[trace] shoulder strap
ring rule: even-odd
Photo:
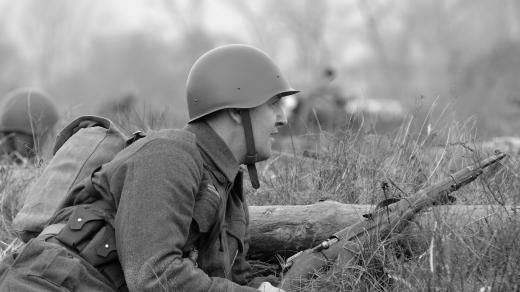
[[[127,147],[132,144],[136,141],[147,136],[146,135],[144,132],[140,131],[136,131],[126,140],[125,147]]]

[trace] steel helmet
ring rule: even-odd
[[[187,78],[187,100],[190,122],[194,121],[222,109],[232,108],[240,109],[243,124],[246,146],[246,155],[244,163],[248,169],[250,179],[253,187],[258,189],[259,185],[258,175],[255,164],[257,160],[257,156],[249,110],[259,106],[276,96],[282,97],[299,92],[292,88],[272,59],[259,49],[247,45],[235,44],[216,48],[202,55],[193,65]]]
[[[187,81],[187,100],[190,122],[222,109],[231,108],[253,108],[259,106],[274,96],[286,96],[299,92],[292,88],[272,59],[262,51],[254,47],[240,44],[232,44],[219,47],[209,51],[201,56],[194,64],[189,73]]]
[[[57,121],[59,116],[55,105],[47,93],[37,89],[31,88],[21,88],[10,92],[0,106],[0,131],[7,132],[19,132],[31,135],[39,135],[43,134],[54,126]]]

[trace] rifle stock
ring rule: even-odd
[[[289,268],[283,276],[280,288],[286,290],[296,287],[302,279],[308,279],[319,270],[327,267],[334,261],[338,261],[343,265],[357,259],[365,242],[374,236],[379,239],[383,239],[391,234],[400,232],[415,215],[422,210],[433,205],[449,203],[450,193],[473,181],[481,174],[485,168],[494,164],[506,157],[507,155],[496,150],[495,154],[476,163],[460,170],[430,187],[425,188],[410,196],[397,201],[392,200],[389,205],[383,204],[383,207],[377,206],[373,212],[363,216],[367,218],[337,232],[319,245],[296,254],[287,260],[284,268]]]

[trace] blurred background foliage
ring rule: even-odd
[[[13,88],[30,85],[44,88],[58,100],[62,112],[70,115],[100,113],[120,101],[134,102],[146,108],[172,111],[173,126],[181,126],[187,119],[185,100],[185,82],[190,66],[200,54],[218,45],[230,43],[247,43],[263,49],[275,59],[295,88],[302,89],[301,99],[316,88],[325,68],[333,68],[337,76],[334,83],[346,97],[360,101],[374,100],[398,102],[407,111],[412,111],[418,100],[427,105],[437,101],[439,111],[447,105],[460,121],[474,116],[480,136],[517,135],[520,117],[520,3],[514,0],[493,1],[485,0],[370,0],[284,0],[228,0],[222,1],[198,0],[45,0],[0,0],[0,99]]]

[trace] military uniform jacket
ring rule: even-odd
[[[117,209],[113,222],[117,254],[130,291],[258,291],[245,285],[248,280],[250,267],[245,258],[248,248],[248,209],[242,193],[242,174],[239,165],[227,146],[205,122],[195,122],[180,130],[164,130],[153,133],[137,141],[121,152],[110,162],[94,173],[90,180],[96,192],[88,192],[79,187],[73,195],[73,205],[103,201]]]

